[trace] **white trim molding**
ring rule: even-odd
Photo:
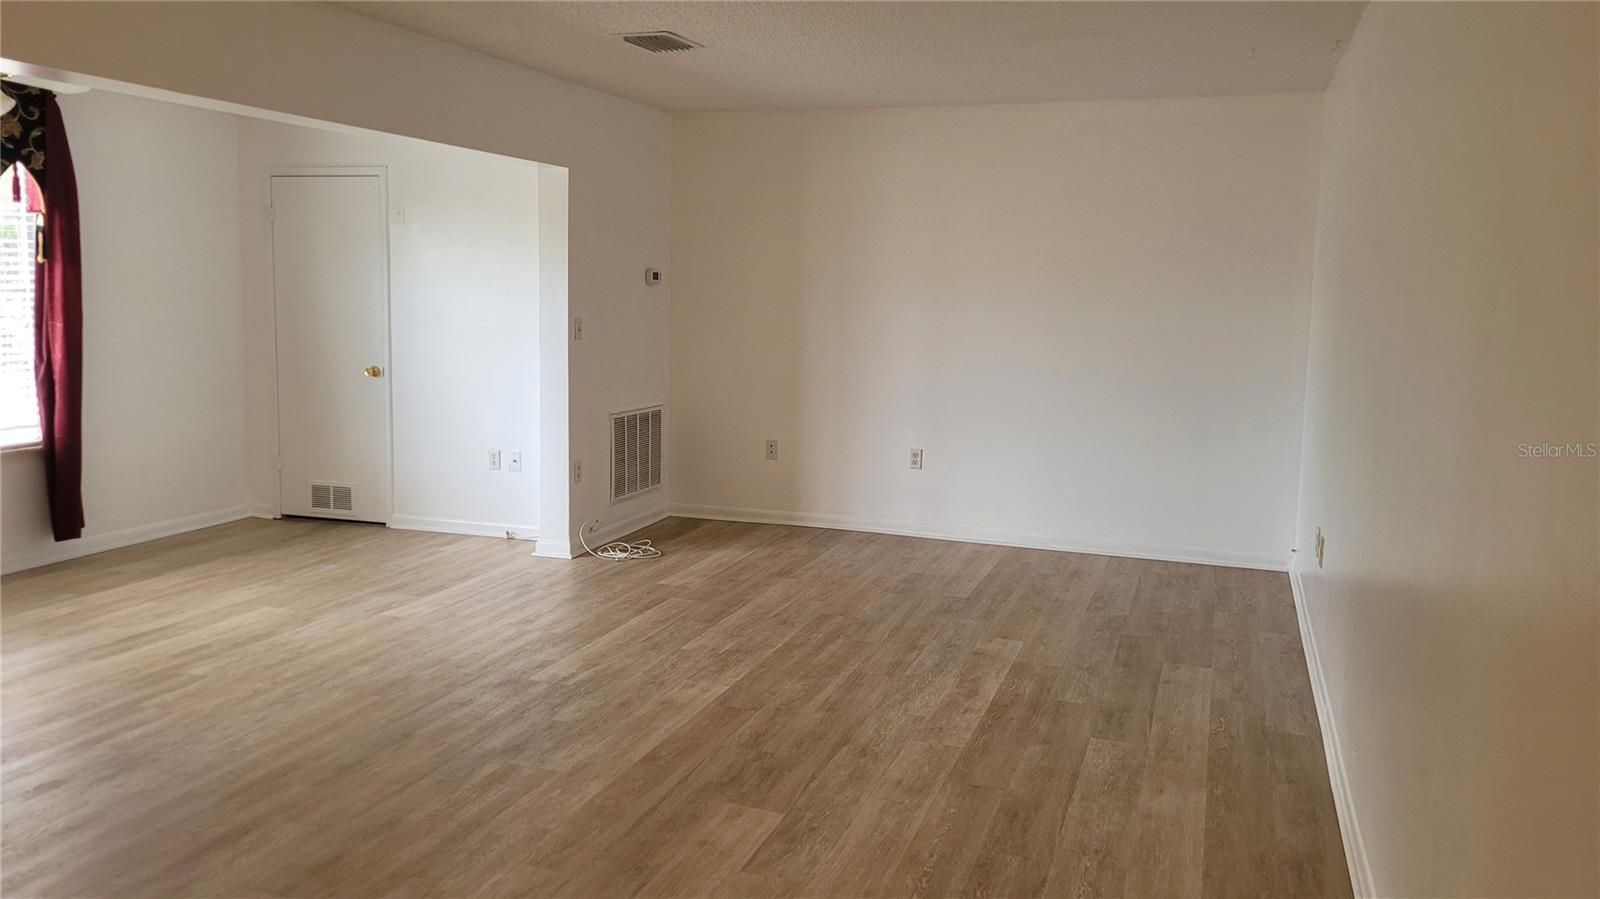
[[[658,506],[608,524],[603,524],[593,532],[583,532],[581,528],[587,527],[589,521],[580,526],[581,539],[575,542],[561,542],[538,540],[532,555],[536,557],[571,560],[586,554],[581,543],[586,539],[591,547],[597,547],[664,519],[670,515],[667,506]]]
[[[1052,535],[995,532],[968,528],[941,526],[906,520],[866,518],[822,513],[808,513],[672,503],[668,508],[669,515],[680,517],[824,528],[1026,548],[1275,571],[1288,571],[1287,559],[1252,553],[1194,547],[1148,545]]]
[[[669,514],[667,507],[662,505],[600,527],[592,532],[583,532],[583,538],[593,547],[621,538],[635,531],[665,519]]]
[[[1299,572],[1291,568],[1289,575],[1297,618],[1321,732],[1325,758],[1355,899],[1374,899],[1376,895],[1369,860],[1361,833],[1333,712],[1330,705],[1326,683],[1306,602],[1304,588]]]
[[[443,519],[436,519],[397,514],[392,516],[386,525],[393,529],[523,540],[535,540],[538,536],[538,528],[527,525],[503,524]]]
[[[570,543],[541,539],[535,539],[535,549],[530,554],[535,557],[568,560],[575,558]]]
[[[264,519],[278,519],[282,517],[276,503],[268,502],[253,502],[248,505],[248,513],[249,517]]]
[[[221,509],[99,534],[94,534],[73,540],[54,543],[40,549],[6,554],[0,562],[0,570],[7,574],[65,561],[252,517],[250,504],[240,504]]]

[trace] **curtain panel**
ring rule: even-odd
[[[0,122],[0,147],[3,151],[3,166],[16,180],[21,174],[11,167],[19,165],[33,175],[43,194],[42,228],[36,265],[34,318],[35,328],[35,371],[50,518],[56,541],[81,538],[84,522],[81,491],[82,323],[82,289],[77,188],[69,143],[53,93],[36,87],[0,81],[0,88],[18,103]]]

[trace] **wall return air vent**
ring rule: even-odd
[[[310,484],[311,498],[311,508],[318,510],[338,511],[353,512],[353,486],[346,484],[313,483]]]
[[[626,499],[660,486],[662,471],[662,406],[611,414],[611,499],[613,503]]]
[[[640,47],[655,53],[684,51],[703,46],[671,31],[654,31],[620,35],[624,42]]]

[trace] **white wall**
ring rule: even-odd
[[[235,117],[97,91],[58,98],[71,143],[79,189],[84,287],[83,488],[86,524],[82,539],[56,544],[51,536],[44,496],[43,459],[37,451],[8,452],[1,457],[0,526],[5,571],[24,568],[242,516],[246,501],[242,396],[237,189],[238,131]]]
[[[585,340],[568,348],[566,329],[540,328],[541,359],[567,359],[568,434],[544,434],[543,467],[548,470],[568,450],[592,472],[605,469],[609,411],[665,402],[668,389],[668,322],[672,279],[668,251],[671,121],[668,115],[322,4],[190,3],[91,3],[70,5],[7,0],[0,56],[29,65],[112,80],[209,100],[361,127],[567,167],[569,195],[567,315],[585,317]],[[644,519],[664,512],[663,491],[610,507],[604,478],[589,476],[566,496],[548,488],[539,491],[543,509],[562,508],[564,515],[540,515],[541,551],[567,553],[570,531],[587,519]],[[646,266],[666,269],[669,284],[650,289],[642,279]],[[553,381],[543,378],[540,408],[559,409],[559,401],[545,393]],[[541,485],[565,487],[541,471]]]
[[[1286,566],[1292,540],[1315,193],[1318,96],[1267,97],[805,113],[724,113],[679,117],[674,138],[673,506],[692,513],[787,520],[1260,566]],[[765,438],[780,440],[780,462],[763,460]],[[926,450],[924,471],[907,469],[912,446]]]
[[[1597,499],[1600,465],[1594,458],[1524,458],[1518,445],[1600,441],[1597,184],[1597,52],[1600,10],[1595,4],[1371,4],[1327,94],[1297,563],[1325,693],[1374,892],[1383,896],[1572,896],[1597,894],[1600,674],[1597,668]],[[1308,555],[1319,526],[1327,538],[1325,568]]]
[[[275,386],[274,329],[267,185],[270,172],[295,167],[385,166],[390,210],[390,383],[393,407],[394,526],[503,536],[508,531],[531,536],[539,519],[539,226],[538,165],[524,161],[384,134],[339,132],[244,118],[240,133],[240,193],[245,210],[243,229],[252,500],[261,506],[276,509],[278,488],[274,457],[278,443]],[[488,449],[523,452],[523,470],[488,470]]]

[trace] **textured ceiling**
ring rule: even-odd
[[[1325,88],[1364,4],[1303,2],[662,2],[355,2],[339,4],[351,11],[666,111],[775,108],[785,109],[1003,103],[1319,91]],[[622,43],[619,33],[672,30],[704,45],[691,51],[656,54]]]

